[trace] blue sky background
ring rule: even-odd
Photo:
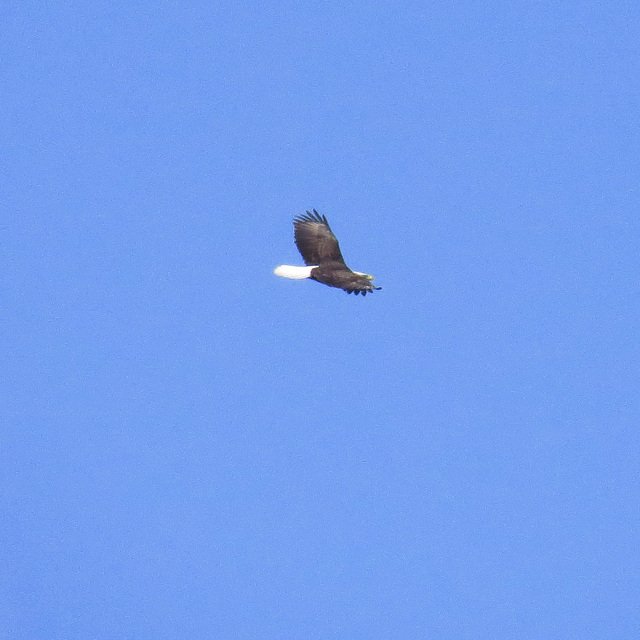
[[[636,638],[640,624],[640,445],[639,358],[640,6],[635,2],[134,2],[42,2],[7,0],[1,6],[0,105],[2,366],[0,639],[312,638],[567,639]],[[271,272],[278,263],[302,264],[293,243],[292,218],[312,206],[328,216],[350,267],[373,274],[384,290],[362,299],[318,284],[277,279]]]

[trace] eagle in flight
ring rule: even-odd
[[[284,265],[278,266],[274,271],[275,275],[296,280],[310,278],[326,285],[342,289],[349,293],[361,294],[365,296],[367,292],[382,289],[372,284],[373,276],[350,270],[345,263],[338,242],[329,225],[326,216],[320,214],[315,210],[294,218],[294,231],[295,243],[307,266],[303,267]]]

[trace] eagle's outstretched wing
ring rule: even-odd
[[[295,241],[306,265],[320,265],[330,262],[345,264],[339,246],[338,241],[329,226],[326,216],[319,214],[314,208],[313,212],[306,211],[306,215],[295,217],[294,222],[294,229]]]

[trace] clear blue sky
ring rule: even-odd
[[[120,2],[45,2],[6,0],[1,6],[0,104],[2,365],[0,638],[9,640],[232,639],[625,639],[636,638],[640,627],[640,331],[640,6],[635,2]],[[313,282],[281,280],[271,273],[278,263],[302,264],[293,242],[292,218],[313,207],[328,216],[350,267],[373,274],[383,290],[363,299]]]

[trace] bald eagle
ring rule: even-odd
[[[282,265],[275,269],[274,273],[279,276],[292,279],[304,279],[309,278],[329,286],[342,289],[349,293],[361,294],[365,296],[367,292],[382,289],[372,284],[373,276],[350,270],[345,263],[337,239],[329,226],[326,216],[320,214],[314,209],[304,215],[294,218],[294,231],[295,243],[307,266],[303,267],[296,266]]]

